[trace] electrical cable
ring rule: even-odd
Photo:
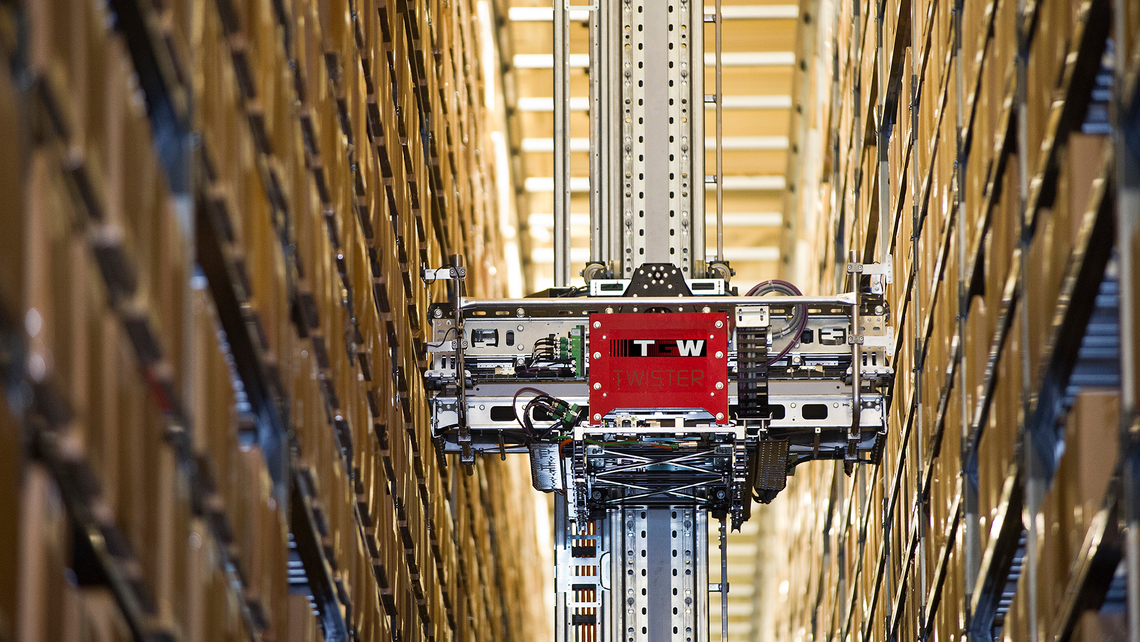
[[[536,430],[532,423],[531,414],[535,408],[542,408],[555,417],[561,411],[556,407],[557,403],[565,403],[542,390],[531,387],[522,387],[517,390],[512,400],[512,408],[516,420],[529,438],[546,438],[563,420],[557,419],[540,434],[536,434]],[[537,395],[524,406],[522,416],[518,412],[517,402],[520,395],[528,392]]]
[[[785,347],[775,356],[766,362],[766,367],[770,367],[777,362],[785,357],[800,340],[803,332],[806,328],[808,320],[808,309],[806,304],[796,304],[794,308],[792,318],[784,328],[774,334],[774,339],[781,338],[791,335]],[[774,279],[761,282],[754,286],[747,292],[746,296],[762,296],[773,292],[789,296],[802,296],[802,292],[793,284],[782,280]]]
[[[428,342],[427,345],[431,347],[439,347],[443,345],[447,342],[449,336],[457,333],[457,329],[453,327],[447,330],[439,342]]]

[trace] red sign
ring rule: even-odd
[[[612,410],[707,410],[718,424],[728,424],[728,388],[727,365],[728,323],[724,313],[618,313],[590,315],[589,345],[590,411],[591,424],[597,424]]]

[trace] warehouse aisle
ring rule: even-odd
[[[0,461],[0,642],[90,641],[267,642],[553,641],[553,503],[535,490],[526,458],[485,456],[466,469],[433,440],[425,375],[431,350],[429,306],[456,294],[423,276],[426,267],[463,265],[467,296],[504,299],[551,286],[553,176],[551,6],[538,0],[0,0]],[[708,202],[723,179],[727,257],[739,288],[778,277],[815,296],[852,291],[856,265],[886,262],[895,383],[879,460],[846,473],[839,462],[799,465],[781,493],[727,539],[727,576],[712,550],[708,582],[729,589],[728,641],[1140,641],[1140,360],[1136,359],[1140,266],[1140,5],[1132,0],[724,0],[726,172],[705,178]],[[576,274],[588,236],[587,66],[571,60],[571,257]],[[571,51],[586,51],[585,6],[574,5]],[[697,642],[721,639],[718,594],[707,627]]]

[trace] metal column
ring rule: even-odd
[[[703,63],[702,54],[692,46],[693,25],[702,25],[703,6],[690,0],[677,0],[671,3],[642,0],[622,0],[621,46],[622,56],[622,183],[623,255],[622,276],[631,276],[636,266],[646,262],[672,263],[680,267],[686,276],[692,276],[691,242],[694,194],[704,186],[693,176],[693,155],[703,151],[703,141],[693,138],[693,121],[703,117],[703,103],[695,98],[703,94],[694,92],[691,69]]]
[[[957,149],[955,195],[957,223],[958,269],[958,291],[959,295],[957,322],[959,345],[957,386],[960,404],[960,459],[964,468],[959,473],[962,485],[962,509],[964,516],[962,523],[962,534],[964,542],[964,592],[966,605],[972,604],[972,599],[981,563],[981,525],[979,519],[979,503],[977,482],[976,478],[966,474],[964,470],[970,436],[970,410],[968,406],[966,362],[965,348],[966,326],[970,304],[966,274],[966,246],[968,242],[966,225],[965,178],[968,159],[963,136],[964,116],[964,61],[962,55],[962,14],[965,3],[961,0],[955,0],[954,11],[954,43],[956,100],[956,143]]]
[[[611,513],[611,540],[614,544],[612,586],[622,611],[612,614],[612,639],[616,642],[708,642],[708,580],[707,571],[708,531],[707,512],[690,506],[629,506]]]
[[[1029,426],[1032,390],[1029,350],[1021,349],[1021,394],[1022,416],[1019,437],[1022,441],[1021,453],[1024,484],[1022,519],[1026,534],[1024,566],[1027,607],[1027,622],[1038,622],[1039,534],[1036,517],[1044,498],[1048,478],[1053,470],[1047,470],[1034,441],[1034,432]],[[1027,97],[1028,93],[1029,17],[1027,13],[1028,0],[1017,0],[1017,40],[1015,105],[1018,166],[1020,249],[1018,268],[1019,280],[1017,306],[1022,307],[1019,326],[1021,346],[1029,346],[1029,318],[1026,311],[1028,296],[1028,257],[1032,236],[1032,216],[1028,209],[1029,186]],[[1036,625],[1028,629],[1028,642],[1038,642],[1038,631]]]
[[[620,81],[620,35],[618,18],[621,0],[595,0],[590,17],[590,181],[590,262],[604,264],[609,268],[614,268],[613,261],[621,261],[620,213],[621,202]]]
[[[1119,260],[1121,393],[1121,439],[1123,466],[1122,526],[1125,534],[1125,562],[1127,573],[1127,617],[1130,642],[1140,642],[1140,448],[1136,421],[1137,399],[1135,314],[1136,298],[1134,239],[1140,214],[1140,115],[1135,95],[1122,95],[1128,86],[1129,66],[1133,59],[1126,47],[1126,30],[1129,0],[1113,0],[1113,37],[1116,47],[1114,58],[1115,67],[1113,121],[1116,198],[1116,243]]]
[[[569,230],[570,188],[569,181],[570,158],[569,137],[569,58],[570,54],[568,12],[565,0],[556,0],[554,4],[553,19],[554,58],[553,67],[554,85],[553,89],[554,109],[554,286],[563,287],[569,284],[570,235]]]

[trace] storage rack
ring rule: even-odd
[[[76,260],[100,270],[109,308],[145,377],[146,403],[160,411],[161,427],[142,421],[147,435],[178,474],[167,482],[187,493],[177,522],[155,521],[164,536],[187,531],[204,550],[215,581],[204,608],[193,590],[138,562],[160,554],[107,514],[105,469],[72,442],[81,414],[71,413],[69,372],[37,372],[27,353],[64,356],[73,348],[62,333],[40,346],[18,320],[26,313],[28,280],[46,265],[31,252],[12,251],[2,273],[6,377],[30,404],[4,413],[18,432],[3,433],[6,458],[27,438],[27,470],[43,471],[45,495],[14,499],[27,512],[57,492],[76,535],[74,552],[60,552],[59,583],[65,566],[76,567],[78,586],[110,591],[119,608],[105,617],[122,639],[403,639],[520,639],[542,621],[541,606],[522,597],[536,594],[539,578],[518,566],[534,549],[531,506],[501,496],[528,488],[526,471],[508,465],[480,464],[469,477],[436,454],[430,440],[421,373],[427,301],[446,295],[422,285],[418,270],[459,253],[469,258],[467,286],[478,296],[501,296],[493,171],[483,101],[473,5],[431,2],[374,4],[287,2],[152,3],[146,0],[115,0],[107,7],[86,0],[0,5],[5,61],[2,98],[18,108],[2,112],[6,132],[28,132],[19,159],[56,168],[64,187],[49,193],[75,209]],[[137,234],[146,211],[108,212],[105,172],[116,169],[124,187],[135,181],[101,156],[102,123],[88,123],[110,107],[85,81],[107,69],[80,61],[106,51],[126,92],[125,130],[137,143],[129,167],[141,167],[158,182],[156,238]],[[1,603],[0,638],[52,627]],[[24,195],[2,212],[17,249],[30,225]],[[3,177],[23,191],[28,175],[14,163]],[[26,590],[35,573],[25,572],[8,590]],[[79,611],[97,602],[81,589]],[[168,601],[197,603],[188,614]]]
[[[896,277],[887,290],[897,312],[896,389],[884,463],[865,474],[846,479],[838,468],[820,467],[790,483],[785,514],[793,534],[811,538],[809,545],[790,551],[782,574],[791,588],[777,630],[781,635],[810,634],[816,639],[929,639],[966,633],[970,639],[1096,639],[1101,626],[1116,626],[1116,602],[1123,602],[1127,550],[1126,511],[1135,499],[1135,404],[1124,391],[1134,379],[1131,252],[1117,239],[1134,238],[1137,203],[1124,197],[1138,167],[1130,169],[1121,144],[1135,135],[1136,11],[1128,2],[904,1],[879,3],[800,3],[814,24],[800,40],[803,117],[791,132],[802,141],[814,126],[829,143],[821,158],[806,151],[794,161],[829,168],[819,185],[796,184],[788,215],[798,217],[804,199],[819,198],[820,235],[793,225],[785,236],[785,254],[799,238],[820,250],[809,275],[796,275],[826,293],[845,278],[846,247],[865,257],[892,254]],[[1093,439],[1112,460],[1095,465],[1116,470],[1101,480],[1079,452]],[[1081,414],[1100,412],[1110,422],[1119,408],[1122,433],[1097,431]],[[1109,107],[1109,94],[1116,142],[1096,118]],[[1095,488],[1090,498],[1073,497],[1071,489]],[[1127,607],[1136,615],[1137,596],[1127,596]],[[813,91],[821,75],[830,91]]]

